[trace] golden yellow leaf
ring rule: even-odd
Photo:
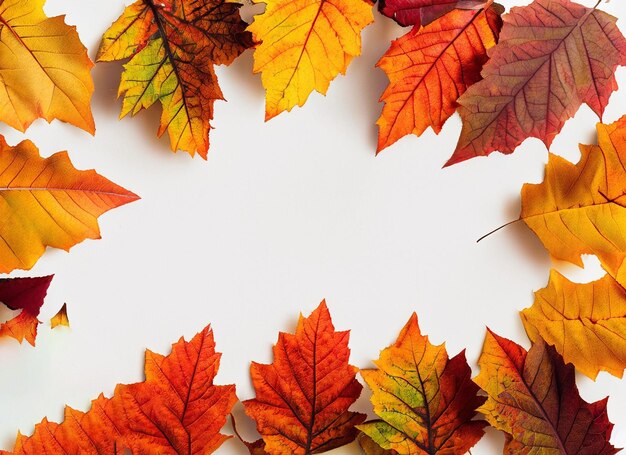
[[[60,310],[51,318],[50,322],[53,329],[58,326],[63,326],[70,327],[69,320],[67,314],[67,305],[68,304],[64,303]]]
[[[111,182],[94,171],[78,171],[72,165],[66,152],[59,152],[48,158],[41,158],[35,145],[29,141],[24,141],[14,147],[8,146],[0,135],[0,221],[0,273],[7,273],[15,269],[30,269],[44,252],[46,246],[61,248],[67,251],[73,246],[87,238],[98,239],[100,235],[97,218],[108,210],[136,200],[138,196]]]
[[[621,378],[626,364],[626,290],[608,275],[594,282],[582,284],[571,282],[556,271],[552,271],[547,287],[535,293],[535,301],[533,306],[522,311],[521,316],[530,339],[534,342],[541,338],[551,345],[562,355],[566,363],[571,363],[580,371],[595,380],[600,371],[606,371]]]
[[[25,131],[35,119],[42,117],[49,122],[55,119],[67,122],[94,134],[95,128],[90,106],[90,102],[94,87],[90,72],[93,65],[74,27],[66,24],[63,16],[47,18],[43,10],[44,0],[0,0],[0,120],[21,131]]]
[[[266,92],[266,121],[285,111],[290,111],[295,105],[302,106],[313,89],[325,95],[331,80],[339,74],[344,74],[352,58],[361,54],[361,30],[373,21],[372,3],[366,0],[253,0],[259,3],[266,3],[266,9],[263,14],[255,16],[254,21],[247,29],[252,32],[255,41],[261,42],[255,50],[253,72],[262,74],[262,82]]]
[[[522,190],[522,209],[520,217],[536,234],[553,257],[582,266],[581,254],[593,254],[598,257],[606,271],[622,285],[626,285],[626,268],[623,263],[626,256],[626,173],[624,166],[626,161],[626,116],[609,126],[601,123],[597,125],[598,145],[580,145],[581,158],[577,165],[555,155],[550,155],[544,181],[540,184],[525,184]]]

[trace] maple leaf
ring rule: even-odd
[[[237,400],[234,385],[214,385],[213,381],[219,368],[220,354],[215,352],[215,344],[212,330],[208,327],[188,342],[181,338],[172,348],[171,354],[166,357],[146,351],[145,382],[128,385],[118,385],[112,398],[108,399],[102,395],[92,402],[92,408],[86,413],[66,407],[64,422],[60,424],[52,423],[45,419],[35,427],[35,433],[29,438],[18,433],[14,454],[32,454],[36,453],[57,454],[123,454],[126,447],[136,454],[160,453],[167,454],[213,453],[228,437],[220,433],[229,412]]]
[[[70,325],[69,320],[67,314],[67,305],[68,304],[64,303],[60,310],[52,317],[50,321],[52,330],[57,327],[62,326],[69,327]]]
[[[580,145],[581,158],[578,164],[573,164],[563,158],[550,154],[544,181],[539,184],[525,184],[521,191],[522,207],[520,218],[534,231],[551,255],[555,258],[583,266],[581,254],[593,254],[598,257],[604,269],[622,285],[626,285],[626,268],[623,263],[626,258],[626,238],[619,226],[624,226],[626,222],[626,172],[622,164],[626,159],[626,116],[611,125],[597,124],[598,145]]]
[[[550,275],[548,286],[535,293],[535,301],[532,307],[526,309],[521,312],[523,322],[530,339],[535,342],[542,339],[552,346],[564,357],[564,361],[572,364],[580,371],[593,379],[603,370],[621,378],[626,367],[626,290],[608,275],[594,282],[582,284],[569,281],[559,273],[553,270]]]
[[[449,453],[465,453],[481,439],[486,422],[471,420],[476,414],[476,408],[486,400],[476,395],[479,389],[471,378],[471,371],[463,351],[450,360],[443,344],[436,346],[430,343],[427,336],[421,335],[416,314],[414,312],[394,344],[383,350],[375,363],[378,369],[361,370],[361,375],[372,391],[371,400],[374,406],[374,412],[382,419],[359,425],[359,429],[386,450],[394,450],[399,454],[418,454],[431,455]]]
[[[256,392],[256,398],[244,402],[246,413],[256,421],[257,429],[263,438],[266,452],[274,454],[309,454],[323,452],[346,444],[354,440],[357,435],[356,425],[363,422],[365,415],[347,410],[361,394],[362,386],[355,378],[357,369],[348,363],[350,352],[348,348],[349,332],[335,332],[326,303],[322,301],[318,308],[307,318],[300,316],[295,334],[280,333],[274,349],[274,363],[266,365],[253,362],[251,366],[252,381]]]
[[[90,72],[93,65],[74,27],[66,24],[63,16],[47,18],[43,10],[45,0],[0,0],[0,96],[0,120],[21,131],[25,131],[37,118],[43,118],[50,122],[55,119],[70,123],[90,133],[95,134],[95,126],[90,106],[90,102],[94,87]]]
[[[11,278],[0,279],[0,301],[12,310],[22,310],[19,314],[10,320],[0,324],[0,337],[9,336],[14,338],[21,343],[25,339],[34,347],[37,334],[38,317],[50,284],[54,275],[49,276],[30,278]]]
[[[225,0],[166,0],[158,2],[151,0],[139,0],[125,8],[123,13],[104,35],[96,61],[110,61],[131,58],[124,68],[119,88],[119,95],[124,97],[120,118],[130,113],[135,114],[159,101],[163,109],[158,133],[159,137],[168,130],[172,151],[183,150],[193,156],[196,152],[206,160],[209,146],[209,133],[215,100],[224,100],[213,65],[228,65],[246,49],[252,46],[251,34],[245,31],[246,24],[239,15],[240,4]]]
[[[598,455],[613,454],[618,452],[609,442],[613,426],[609,421],[606,408],[606,399],[591,404],[582,400],[576,387],[574,367],[564,363],[562,358],[552,346],[548,346],[542,341],[535,343],[528,352],[515,343],[488,331],[482,353],[479,361],[480,373],[474,380],[488,395],[487,401],[480,409],[492,426],[507,433],[504,453],[526,454],[551,453],[586,455]]]
[[[407,34],[392,42],[391,46],[377,64],[388,75],[390,83],[380,98],[385,104],[379,120],[378,152],[404,136],[412,133],[419,136],[430,126],[438,134],[446,120],[456,111],[458,97],[471,85],[480,80],[480,71],[487,58],[487,50],[496,44],[502,23],[500,16],[504,9],[499,5],[490,5],[486,9],[472,10],[455,10],[424,27],[416,27]]]
[[[618,65],[626,65],[626,41],[617,27],[615,18],[593,7],[589,8],[567,0],[537,0],[525,7],[516,7],[503,17],[504,23],[499,42],[490,53],[490,59],[482,70],[483,80],[470,87],[459,99],[463,127],[455,152],[446,165],[452,164],[496,151],[509,154],[528,137],[540,138],[548,148],[568,118],[572,118],[582,103],[586,103],[600,118],[611,94],[617,87],[614,73]]]
[[[483,6],[486,2],[482,0],[379,0],[379,9],[382,14],[396,21],[399,25],[406,26],[425,26],[433,22],[453,10],[458,8],[463,9],[477,9]]]
[[[331,81],[340,73],[344,75],[352,58],[361,54],[361,30],[373,21],[372,3],[367,0],[253,0],[257,3],[266,3],[266,9],[264,13],[255,16],[254,21],[248,28],[252,33],[255,40],[260,42],[254,53],[254,73],[261,73],[262,82],[266,92],[266,121],[285,111],[289,111],[296,105],[301,106],[305,103],[310,93],[314,90],[325,95]]]
[[[97,220],[100,215],[111,209],[139,199],[136,195],[113,183],[93,171],[78,171],[72,165],[66,152],[59,152],[48,158],[41,158],[35,145],[27,139],[14,147],[8,146],[0,135],[0,232],[0,273],[7,273],[17,268],[30,269],[44,252],[46,245],[67,250],[87,238],[98,239],[100,235]]]

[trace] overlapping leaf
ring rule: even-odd
[[[14,454],[122,454],[127,447],[135,454],[202,454],[214,452],[228,437],[220,433],[229,412],[236,401],[235,385],[220,386],[213,383],[219,367],[220,354],[216,353],[213,333],[208,326],[188,342],[182,339],[173,345],[171,354],[166,357],[146,351],[145,382],[128,385],[118,385],[112,398],[108,399],[102,396],[93,401],[91,409],[85,413],[66,407],[64,422],[60,424],[52,423],[45,419],[36,426],[34,434],[30,437],[18,435]]]
[[[47,18],[43,10],[45,0],[0,0],[0,120],[21,131],[25,131],[36,118],[44,118],[49,122],[55,119],[70,123],[93,134],[95,129],[90,103],[94,87],[90,72],[93,65],[74,27],[66,24],[63,16]]]
[[[25,278],[0,279],[0,301],[12,310],[22,310],[18,315],[0,325],[0,337],[7,336],[12,337],[21,343],[25,339],[34,347],[39,322],[37,318],[39,314],[53,276],[52,275],[44,277]]]
[[[374,411],[381,419],[360,425],[359,429],[384,449],[407,455],[419,454],[430,455],[449,453],[465,453],[481,439],[486,422],[472,420],[477,409],[486,399],[477,395],[479,388],[471,379],[471,370],[462,352],[450,360],[444,345],[433,346],[425,335],[421,334],[415,312],[399,335],[395,343],[381,352],[380,357],[375,363],[378,369],[361,370],[362,377],[373,392],[371,400],[374,406]]]
[[[488,395],[488,399],[480,409],[492,426],[507,433],[504,453],[527,454],[561,454],[598,455],[613,454],[618,451],[609,443],[613,425],[608,418],[605,399],[591,404],[582,400],[575,383],[574,366],[565,365],[562,358],[552,346],[547,346],[542,340],[534,344],[528,352],[515,343],[488,331],[479,363],[480,373],[475,381]]]
[[[457,147],[448,164],[453,164],[477,156],[486,155],[494,151],[510,153],[528,137],[540,138],[548,147],[567,119],[572,118],[583,102],[601,117],[610,95],[617,87],[614,73],[618,65],[626,65],[626,40],[617,27],[615,18],[593,7],[589,8],[567,0],[536,0],[528,6],[512,8],[510,13],[505,16],[499,43],[490,54],[490,59],[482,71],[483,80],[470,87],[459,100],[463,127]]]
[[[339,74],[345,74],[349,64],[353,58],[361,53],[361,30],[373,21],[372,4],[367,0],[254,0],[266,4],[265,13],[256,16],[249,29],[253,34],[255,40],[260,42],[254,53],[254,73],[262,73],[262,82],[266,92],[266,121],[285,111],[290,111],[295,105],[302,106],[313,89],[325,95],[331,81]]]
[[[571,282],[556,271],[552,271],[548,286],[535,293],[535,301],[532,307],[525,309],[521,314],[523,322],[530,339],[536,342],[541,339],[554,346],[567,363],[571,363],[580,371],[594,379],[600,371],[604,370],[621,378],[626,367],[626,290],[608,275],[594,282],[582,284]]]
[[[252,379],[257,398],[244,402],[246,413],[256,421],[257,428],[265,443],[265,451],[271,454],[309,454],[323,452],[353,441],[357,434],[356,425],[363,422],[365,415],[349,411],[349,407],[360,395],[362,387],[356,379],[356,368],[349,365],[348,332],[336,332],[324,301],[308,318],[300,317],[295,334],[280,333],[274,349],[274,363],[267,365],[253,363],[251,367]]]
[[[522,208],[520,216],[539,238],[553,257],[582,266],[581,254],[594,254],[599,258],[605,270],[622,285],[626,285],[626,268],[623,263],[626,256],[626,238],[622,227],[626,225],[626,172],[623,165],[626,160],[626,116],[611,125],[597,124],[598,145],[580,145],[581,158],[577,165],[557,156],[550,155],[544,181],[539,184],[525,184],[522,190]]]
[[[126,8],[120,17],[105,34],[98,55],[98,61],[108,61],[132,58],[125,66],[118,93],[123,97],[122,117],[130,113],[135,114],[159,101],[163,109],[158,136],[168,131],[172,151],[183,150],[193,155],[197,152],[206,159],[209,146],[209,138],[214,102],[223,98],[214,69],[214,65],[229,64],[246,49],[252,45],[251,36],[245,30],[246,24],[239,16],[240,4],[223,0],[167,0],[159,2],[152,0],[139,0]]]
[[[444,123],[456,110],[458,97],[471,85],[480,80],[480,71],[487,58],[487,50],[496,44],[502,23],[500,15],[503,11],[500,5],[489,5],[486,9],[472,10],[455,10],[424,27],[416,27],[407,34],[394,41],[377,65],[387,73],[390,83],[381,97],[385,104],[379,120],[378,152],[402,137],[412,133],[420,136],[430,125],[436,133],[440,132]]]
[[[403,26],[425,26],[443,16],[456,8],[467,9],[477,9],[486,2],[479,0],[379,0],[379,8],[382,14],[393,19],[399,24]]]
[[[68,327],[70,326],[69,319],[67,313],[67,305],[68,304],[64,303],[60,310],[51,318],[50,323],[53,329],[59,326],[63,326]]]
[[[68,250],[74,245],[88,238],[95,239],[100,238],[97,218],[107,211],[138,199],[136,195],[113,183],[93,171],[78,171],[72,165],[66,152],[59,152],[48,158],[41,158],[35,145],[29,141],[24,141],[14,147],[8,146],[0,135],[0,232],[0,273],[6,273],[16,269],[30,269],[44,252],[46,246]]]

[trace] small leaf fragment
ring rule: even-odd
[[[399,25],[406,26],[426,26],[455,9],[478,9],[488,3],[482,0],[379,0],[379,9],[382,14],[396,21]]]
[[[70,327],[69,320],[67,314],[67,305],[68,304],[64,303],[60,310],[52,317],[50,321],[51,327],[53,329],[56,327],[61,326]]]

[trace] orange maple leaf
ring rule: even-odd
[[[251,372],[256,398],[244,402],[246,413],[256,421],[257,428],[265,443],[265,451],[272,454],[309,454],[323,452],[346,444],[354,440],[358,432],[354,426],[363,422],[365,415],[347,410],[361,394],[362,386],[355,378],[357,369],[349,364],[348,332],[335,332],[326,303],[322,301],[318,308],[306,319],[301,314],[295,334],[280,333],[274,349],[274,363],[267,365],[252,362]]]
[[[509,154],[528,137],[540,138],[548,148],[567,120],[573,116],[584,102],[601,118],[611,93],[617,88],[614,73],[618,65],[626,65],[626,40],[616,25],[616,19],[595,7],[591,8],[566,0],[536,0],[528,6],[512,8],[509,14],[503,16],[504,23],[499,42],[490,53],[490,59],[482,71],[483,80],[470,87],[459,99],[463,127],[456,150],[446,165],[454,164],[477,156],[484,156],[496,151]]]
[[[38,317],[50,284],[54,275],[44,277],[25,278],[0,279],[0,302],[4,303],[7,307],[13,310],[22,310],[18,315],[0,325],[0,337],[7,336],[14,338],[21,343],[25,339],[34,347],[37,334]]]
[[[430,125],[438,135],[445,121],[457,110],[457,99],[470,86],[479,80],[481,68],[488,58],[486,52],[496,44],[502,23],[500,16],[504,10],[500,5],[494,4],[478,10],[454,10],[424,27],[417,26],[407,34],[392,42],[391,46],[377,64],[388,75],[390,83],[380,98],[385,104],[379,119],[378,153],[402,137],[412,133],[419,137]]]
[[[100,235],[97,219],[102,214],[112,209],[139,199],[136,195],[115,184],[93,171],[78,171],[72,165],[66,152],[59,152],[48,158],[41,158],[35,145],[27,140],[11,148],[0,135],[0,233],[0,273],[7,273],[15,269],[30,269],[43,254],[47,246],[68,250],[76,244],[88,238],[99,239]]]
[[[182,338],[172,346],[172,352],[166,357],[147,350],[145,369],[146,378],[144,382],[129,385],[117,385],[113,397],[108,399],[101,395],[93,401],[91,409],[85,413],[66,407],[64,423],[59,424],[50,422],[46,419],[36,426],[34,434],[29,437],[18,434],[14,454],[84,454],[88,455],[123,454],[126,448],[137,454],[169,454],[212,453],[229,437],[220,433],[228,414],[237,400],[234,385],[214,385],[213,381],[219,368],[220,354],[216,353],[213,333],[209,326],[188,342]]]
[[[97,59],[100,62],[132,58],[125,66],[119,88],[119,95],[123,97],[122,117],[149,107],[158,101],[163,108],[160,126],[157,133],[159,137],[168,130],[172,151],[183,150],[193,156],[197,152],[206,160],[209,146],[209,133],[215,100],[224,100],[213,65],[228,65],[246,49],[252,46],[251,34],[245,31],[247,24],[239,17],[240,4],[224,0],[190,0],[172,1],[139,0],[125,8],[123,13],[104,35]]]
[[[80,40],[75,27],[66,25],[63,16],[48,18],[43,11],[45,0],[0,0],[0,120],[21,131],[25,131],[34,120],[41,117],[49,122],[55,119],[70,123],[91,133],[96,132],[90,104],[94,86],[90,72],[93,65],[87,54],[87,50]]]

